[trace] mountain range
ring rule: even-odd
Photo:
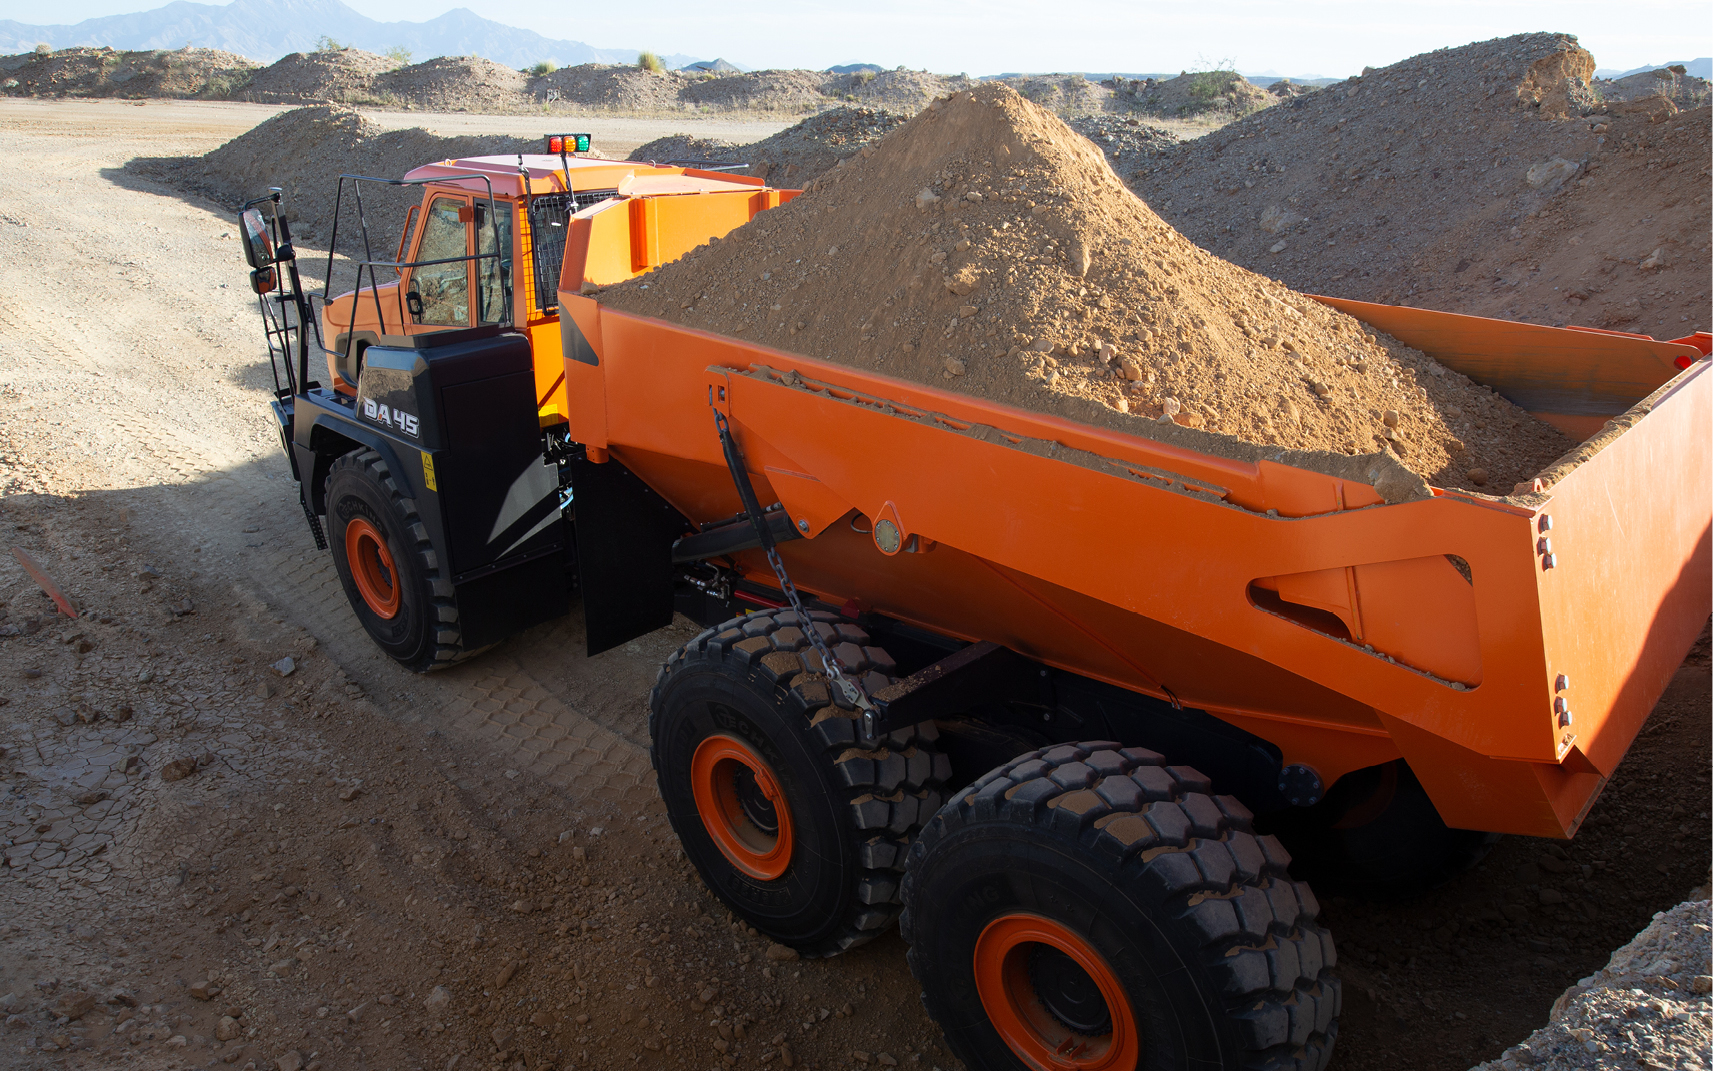
[[[1647,72],[1676,65],[1685,66],[1687,75],[1706,79],[1713,80],[1713,57],[1703,57],[1692,60],[1682,61],[1671,61],[1667,63],[1649,65],[1621,71],[1614,69],[1598,69],[1594,72],[1596,77],[1613,80],[1639,73]]]
[[[559,40],[480,17],[466,8],[456,8],[426,22],[379,22],[336,0],[238,0],[222,5],[175,0],[161,7],[141,12],[94,18],[69,25],[34,25],[0,19],[0,54],[26,52],[43,43],[55,49],[77,46],[106,46],[121,50],[176,49],[187,46],[221,49],[267,64],[291,52],[314,51],[322,37],[379,54],[402,46],[418,61],[438,56],[479,55],[516,69],[547,61],[563,66],[592,62],[633,63],[639,54],[636,48],[603,49],[579,41]],[[661,57],[668,66],[681,67],[699,57],[677,55]]]

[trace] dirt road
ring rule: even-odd
[[[24,1067],[499,1068],[760,1067],[955,1069],[916,1000],[896,934],[832,961],[798,962],[735,926],[683,864],[653,788],[642,724],[648,686],[661,659],[691,634],[684,623],[587,660],[576,618],[537,628],[457,670],[422,679],[376,655],[347,611],[329,559],[311,546],[264,404],[271,383],[229,216],[123,172],[127,158],[207,151],[252,114],[212,108],[9,102],[0,107],[0,529],[52,572],[84,611],[75,622],[58,615],[9,555],[0,560],[0,851],[1,1052]],[[1554,996],[1707,874],[1708,665],[1704,646],[1675,682],[1646,738],[1607,791],[1585,836],[1566,850],[1511,838],[1465,881],[1408,906],[1327,905],[1344,951],[1348,997],[1336,1068],[1453,1069],[1493,1055],[1543,1021]],[[1549,888],[1583,917],[1537,911]]]

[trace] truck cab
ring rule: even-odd
[[[356,396],[366,348],[383,340],[507,323],[527,335],[535,359],[539,416],[543,427],[567,420],[560,334],[558,290],[572,219],[637,205],[630,256],[580,262],[572,287],[607,285],[643,273],[741,225],[759,211],[789,199],[796,191],[769,190],[760,179],[683,167],[546,154],[450,159],[418,167],[404,176],[407,183],[422,183],[422,200],[409,208],[394,261],[359,269],[355,287],[327,301],[321,311],[321,329],[327,356],[329,382],[340,395]],[[649,226],[666,200],[668,214],[694,217],[693,225]]]

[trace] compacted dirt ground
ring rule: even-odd
[[[0,560],[0,903],[0,1051],[7,1066],[71,1068],[761,1068],[957,1070],[920,1007],[895,933],[834,960],[800,961],[737,928],[682,862],[651,780],[644,723],[646,692],[659,662],[693,633],[686,622],[588,660],[576,617],[534,629],[450,673],[415,678],[377,654],[353,622],[327,556],[313,550],[266,408],[269,376],[229,214],[124,171],[127,159],[204,152],[236,133],[229,114],[151,105],[120,125],[94,105],[5,102],[0,116],[0,528],[6,543],[37,560],[78,604],[79,618],[62,616],[7,553]],[[1335,1068],[1453,1069],[1495,1056],[1545,1022],[1554,997],[1708,875],[1709,689],[1705,637],[1574,844],[1505,839],[1474,873],[1406,905],[1328,901],[1325,916],[1341,944],[1347,998]]]

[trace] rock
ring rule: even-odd
[[[781,1062],[784,1067],[793,1067],[795,1063],[794,1055],[791,1048],[788,1044],[781,1044],[778,1050]]]
[[[1069,265],[1073,274],[1079,277],[1085,277],[1092,263],[1092,254],[1085,244],[1076,241],[1071,248],[1069,258]]]
[[[174,782],[191,776],[197,770],[197,761],[193,758],[179,758],[171,761],[162,766],[160,773],[161,780],[167,782]]]
[[[966,370],[965,362],[958,358],[949,356],[944,359],[944,366],[946,374],[953,376],[961,376],[965,374]]]
[[[1640,262],[1639,269],[1647,271],[1655,270],[1667,266],[1664,248],[1662,247],[1656,249]]]
[[[288,655],[272,665],[273,671],[282,677],[289,677],[297,669],[294,659]]]
[[[214,1035],[216,1039],[223,1042],[237,1039],[241,1036],[242,1028],[236,1019],[228,1015],[220,1018],[215,1026]]]
[[[80,1019],[95,1007],[95,998],[85,991],[71,991],[60,995],[53,1007],[55,1014],[75,1021]]]
[[[1282,252],[1287,248],[1287,241],[1281,240],[1269,247],[1269,252],[1275,254]]]
[[[166,1045],[175,1048],[186,1048],[189,1043],[187,1038],[183,1035],[175,1035],[167,1040]]]
[[[1176,417],[1182,410],[1182,405],[1175,397],[1167,396],[1162,400],[1161,404],[1163,415],[1168,418]]]
[[[1689,986],[1692,993],[1700,995],[1706,995],[1713,992],[1713,976],[1703,974],[1694,976],[1691,980]]]
[[[778,943],[771,943],[766,952],[766,959],[777,962],[786,962],[798,960],[800,956],[797,950],[789,946]]]
[[[704,988],[699,994],[697,999],[705,1005],[710,1004],[718,997],[720,992],[717,988]]]
[[[1559,890],[1551,888],[1543,888],[1538,893],[1539,901],[1544,905],[1550,905],[1561,904],[1565,902],[1564,894]]]
[[[876,1062],[882,1066],[891,1067],[898,1067],[898,1060],[890,1054],[885,1052],[876,1053]]]
[[[925,210],[938,202],[942,199],[930,189],[925,188],[916,195],[916,204],[919,210]]]
[[[302,1071],[306,1062],[304,1056],[296,1050],[289,1050],[277,1058],[276,1065],[278,1071]]]
[[[1580,168],[1577,163],[1556,156],[1551,159],[1533,164],[1525,174],[1525,181],[1529,186],[1546,193],[1556,192]]]
[[[1115,410],[1121,413],[1129,413],[1129,403],[1127,399],[1121,395],[1115,399],[1112,406]]]
[[[193,998],[203,1001],[208,1001],[221,992],[220,987],[212,981],[206,980],[200,980],[191,984],[188,991]]]
[[[426,1009],[432,1010],[437,1009],[447,1004],[450,999],[450,992],[443,986],[435,985],[423,1002]]]
[[[1119,361],[1118,372],[1122,379],[1129,382],[1138,382],[1142,380],[1144,375],[1142,367],[1135,359],[1127,357]]]
[[[138,1000],[134,995],[124,990],[115,990],[107,999],[107,1004],[134,1008],[138,1006]]]
[[[1191,411],[1182,411],[1171,418],[1181,426],[1192,428],[1199,428],[1205,425],[1205,419],[1201,414]]]
[[[519,899],[510,905],[510,910],[518,914],[530,914],[534,909],[534,905],[528,900]]]
[[[352,785],[344,788],[338,794],[338,798],[343,801],[351,801],[356,799],[362,794],[362,790],[359,786]]]
[[[495,989],[503,989],[513,978],[517,972],[519,964],[514,961],[505,965],[500,971],[496,977],[494,985]]]
[[[277,975],[284,975],[299,965],[299,961],[294,958],[287,958],[270,964],[269,971]]]
[[[503,1050],[507,1048],[514,1035],[513,1029],[509,1026],[502,1024],[492,1028],[490,1035],[493,1042],[496,1047]]]
[[[1488,475],[1485,469],[1477,467],[1468,470],[1465,475],[1470,482],[1477,486],[1485,486],[1488,479]]]
[[[967,318],[975,316],[979,310],[976,306],[965,305],[960,307],[959,312],[960,318]]]
[[[1394,428],[1399,427],[1400,415],[1398,411],[1389,409],[1384,412],[1382,416],[1382,422],[1388,428]]]

